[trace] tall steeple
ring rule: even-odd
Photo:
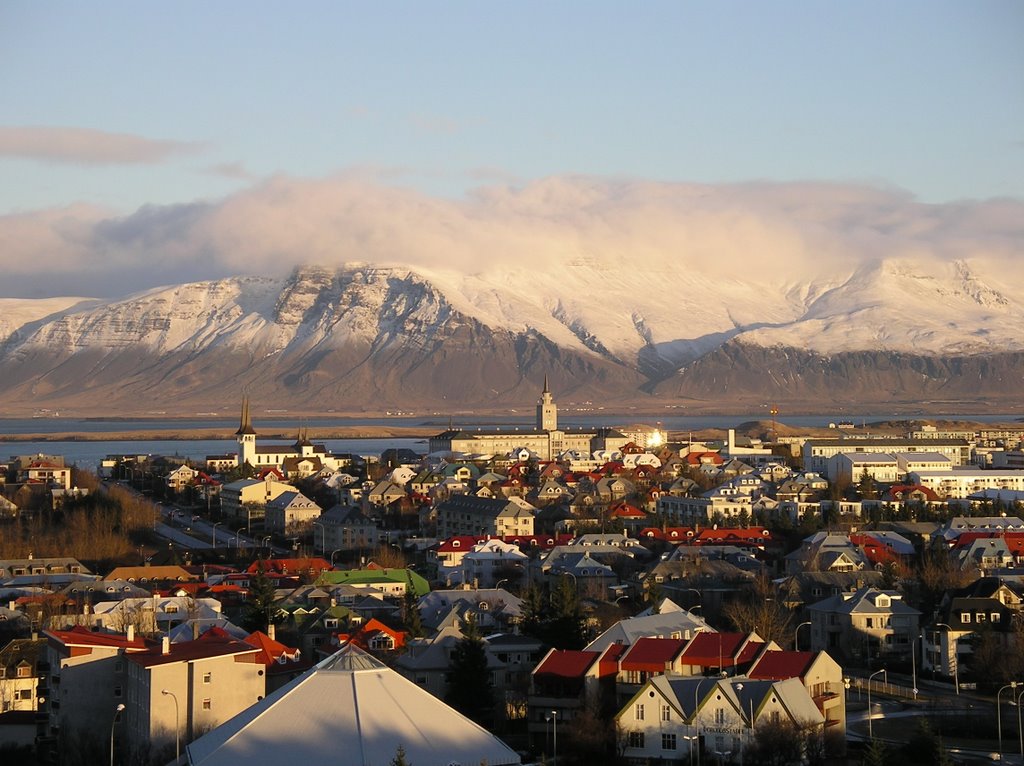
[[[238,446],[237,463],[239,467],[244,466],[247,462],[255,466],[256,442],[256,434],[251,421],[248,395],[243,395],[242,408],[239,427],[236,433]]]
[[[240,421],[240,426],[236,432],[236,436],[240,436],[250,434],[255,434],[250,415],[249,403],[249,399],[247,395],[243,395],[242,407]]]
[[[547,373],[544,377],[544,385],[540,401],[538,402],[537,409],[536,426],[539,431],[557,431],[557,408],[553,401],[551,393],[549,389]]]

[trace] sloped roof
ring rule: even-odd
[[[191,766],[232,766],[239,763],[255,766],[301,763],[305,766],[380,766],[391,762],[401,744],[409,762],[419,766],[447,766],[452,763],[475,764],[485,761],[492,766],[521,763],[519,756],[493,735],[358,648],[347,645],[315,667],[188,746],[187,753]]]

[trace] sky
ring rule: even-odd
[[[309,260],[405,259],[408,253],[381,245],[381,240],[412,242],[424,216],[447,217],[455,240],[468,219],[482,229],[505,229],[511,199],[517,226],[562,226],[573,203],[601,189],[601,209],[658,207],[663,196],[692,199],[696,188],[749,214],[753,187],[773,220],[814,218],[826,186],[830,227],[866,213],[863,200],[881,195],[906,216],[971,222],[957,234],[980,244],[1017,236],[1012,222],[1024,197],[1024,9],[1019,0],[815,2],[601,2],[259,2],[93,3],[8,0],[0,5],[0,262],[9,276],[0,282],[0,297],[38,297],[76,290],[97,296]],[[249,223],[255,218],[273,248],[254,260]],[[337,233],[354,229],[366,236],[335,247]],[[422,259],[444,257],[441,247],[417,254]],[[387,220],[397,199],[403,218]]]

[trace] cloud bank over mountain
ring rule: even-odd
[[[520,186],[482,185],[464,199],[445,199],[368,179],[362,172],[317,179],[273,177],[219,201],[143,207],[126,216],[88,205],[0,216],[0,263],[7,277],[2,293],[9,298],[72,295],[114,297],[157,286],[243,274],[284,274],[300,264],[332,266],[355,262],[479,276],[485,283],[512,270],[556,280],[567,270],[591,267],[609,272],[642,270],[670,277],[682,269],[710,280],[729,279],[740,272],[748,282],[821,284],[825,289],[875,261],[909,261],[919,270],[967,260],[989,275],[999,273],[1009,289],[1024,286],[1024,201],[999,199],[924,205],[900,190],[850,184],[794,183],[697,184],[570,176],[552,177]]]

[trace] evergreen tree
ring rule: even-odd
[[[412,766],[412,764],[407,760],[405,751],[403,745],[399,744],[394,757],[390,762],[390,766]]]
[[[575,580],[569,577],[563,577],[552,592],[551,597],[552,603],[551,618],[545,621],[542,631],[544,640],[555,648],[576,650],[582,648],[586,643],[585,621],[576,588]]]
[[[523,634],[543,640],[542,624],[545,612],[545,595],[543,591],[538,585],[531,583],[522,591],[521,618],[520,629]]]
[[[490,724],[493,710],[493,690],[484,641],[474,619],[468,614],[462,629],[463,637],[456,643],[452,653],[448,689],[445,701],[457,710],[485,727]]]
[[[411,579],[407,571],[407,583],[405,593],[403,599],[403,624],[404,628],[410,637],[417,638],[424,636],[424,632],[421,615],[417,607],[417,599],[415,595]]]
[[[270,613],[275,601],[275,593],[273,584],[266,575],[263,559],[258,559],[256,571],[250,579],[249,596],[243,616],[243,626],[252,631],[258,630],[266,632],[270,619]]]

